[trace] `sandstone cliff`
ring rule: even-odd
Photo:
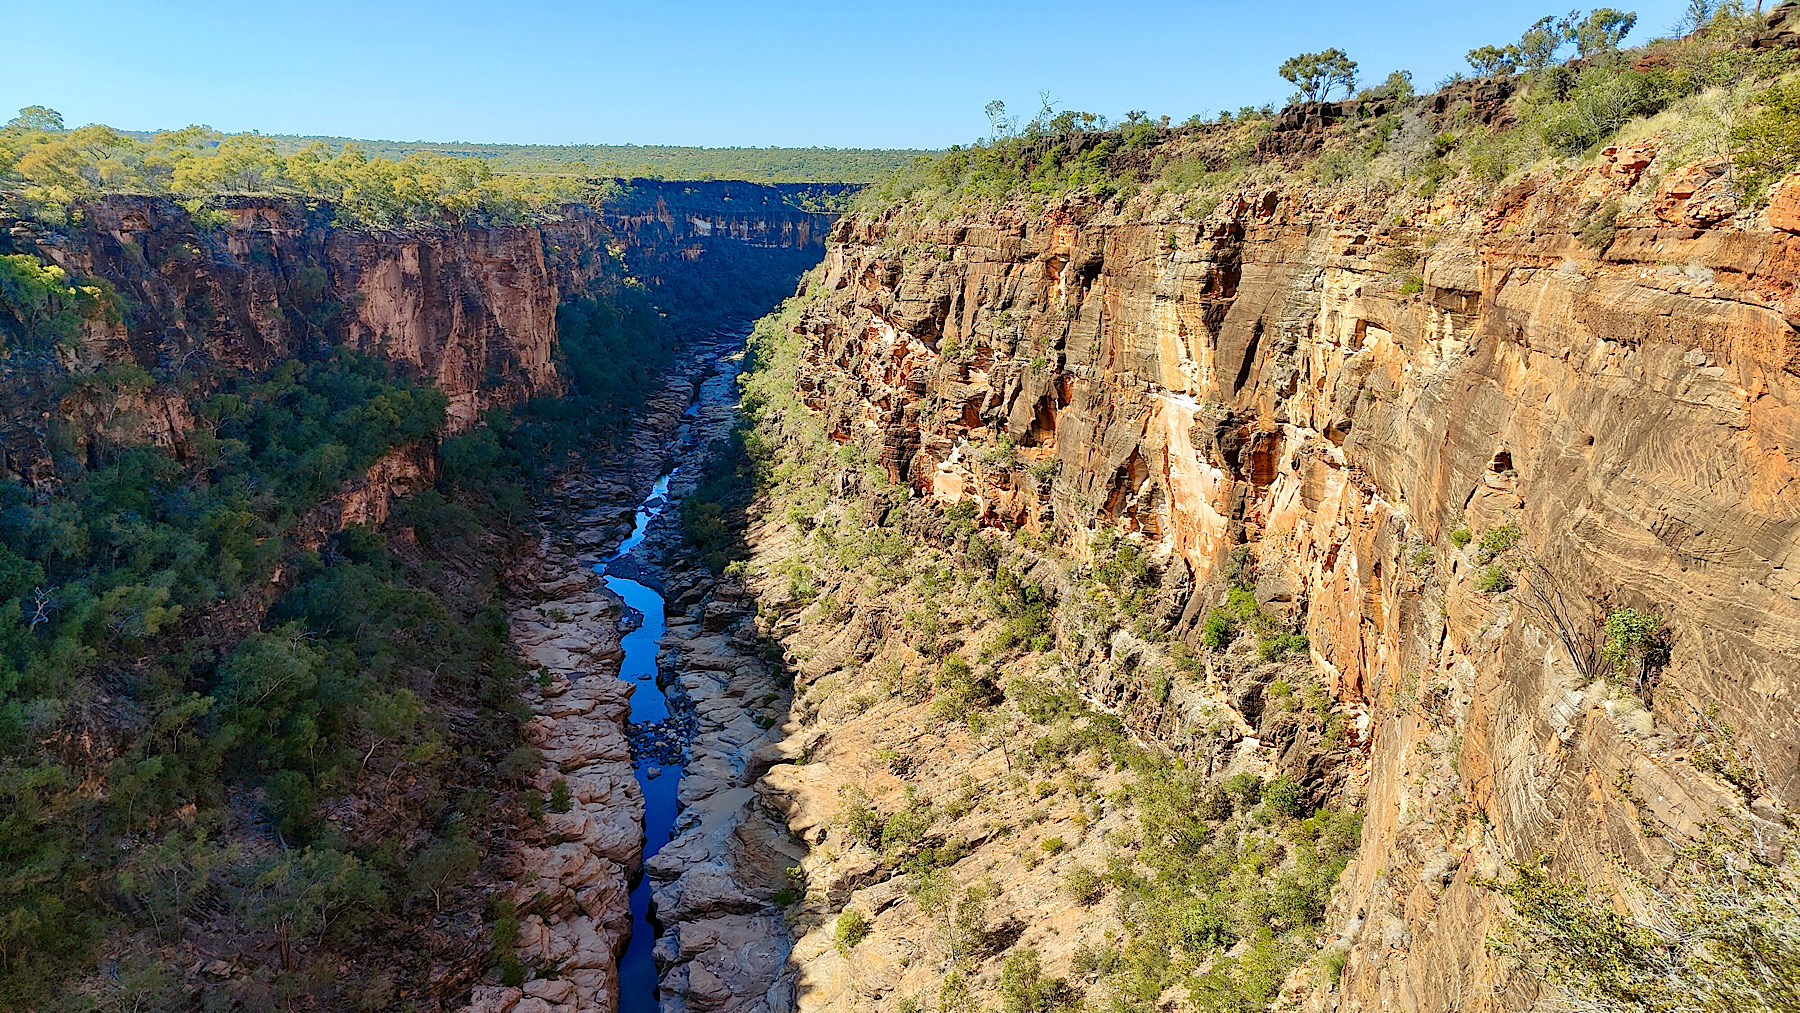
[[[53,476],[51,416],[68,423],[77,455],[104,441],[148,441],[180,450],[193,421],[185,399],[212,377],[318,356],[337,346],[383,356],[448,396],[448,435],[474,427],[484,412],[562,390],[555,363],[557,310],[564,301],[638,279],[679,319],[683,333],[702,333],[755,314],[788,293],[792,278],[816,261],[835,216],[808,202],[845,188],[637,180],[622,188],[614,205],[567,207],[556,220],[527,225],[462,224],[395,232],[336,226],[330,208],[279,197],[222,197],[196,212],[167,198],[115,195],[89,201],[66,229],[13,218],[0,219],[0,250],[32,255],[81,279],[97,279],[117,293],[118,318],[91,321],[77,343],[31,355],[15,350],[2,365],[11,395],[0,408],[0,470],[34,482]],[[161,379],[120,389],[104,379],[124,365]],[[385,519],[385,498],[371,507],[352,505],[349,514]],[[48,400],[61,404],[50,416],[40,410]]]
[[[1505,923],[1502,902],[1481,880],[1546,854],[1571,879],[1605,890],[1622,867],[1653,875],[1702,821],[1728,809],[1776,831],[1782,809],[1800,803],[1799,597],[1789,574],[1800,510],[1792,486],[1800,239],[1720,196],[1720,169],[1659,160],[1655,138],[1569,172],[1530,172],[1495,194],[1453,185],[1427,200],[1372,200],[1354,190],[1292,183],[1231,195],[1202,219],[1183,214],[1179,199],[1064,203],[935,221],[897,210],[844,220],[807,294],[796,385],[825,430],[915,497],[975,505],[976,518],[1085,558],[1094,534],[1115,528],[1164,566],[1169,620],[1193,641],[1199,619],[1223,598],[1225,571],[1247,561],[1259,603],[1298,616],[1349,741],[1336,755],[1317,738],[1271,737],[1257,686],[1209,664],[1210,686],[1154,698],[1131,673],[1130,639],[1101,645],[1076,671],[1141,734],[1183,751],[1260,750],[1319,795],[1344,793],[1364,809],[1363,842],[1333,901],[1348,968],[1315,998],[1338,1009],[1524,1009],[1540,998],[1535,981],[1485,944]],[[1663,619],[1667,652],[1625,683],[1603,680],[1592,656],[1605,615],[1627,606]],[[802,827],[829,825],[833,784],[808,794],[809,765],[770,788],[797,799]],[[1209,695],[1229,703],[1247,722],[1221,743],[1198,736]],[[1585,215],[1603,201],[1623,201],[1615,235],[1583,241]],[[826,735],[866,742],[870,727],[850,712]],[[800,946],[819,969],[833,967],[827,947]],[[824,988],[837,1004],[860,988],[853,980]]]

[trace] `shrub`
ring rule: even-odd
[[[1519,922],[1510,947],[1534,958],[1551,982],[1572,994],[1573,1006],[1607,1013],[1730,1010],[1745,1013],[1786,1013],[1800,1006],[1800,872],[1791,850],[1774,862],[1738,827],[1718,826],[1697,843],[1679,851],[1672,869],[1660,870],[1654,891],[1637,876],[1624,886],[1650,898],[1655,917],[1649,923],[1619,912],[1609,895],[1594,896],[1572,878],[1559,878],[1545,865],[1518,867],[1514,879],[1498,888],[1510,901]]]
[[[1235,625],[1231,616],[1225,609],[1215,608],[1209,613],[1205,623],[1201,640],[1206,648],[1213,651],[1221,651],[1229,646],[1235,635]]]
[[[1603,142],[1631,119],[1652,114],[1666,107],[1677,96],[1665,72],[1645,72],[1623,67],[1595,67],[1582,71],[1566,100],[1540,108],[1540,132],[1544,140],[1553,150],[1566,155],[1577,155]]]
[[[1104,893],[1106,884],[1103,877],[1087,866],[1078,864],[1069,869],[1064,876],[1063,891],[1067,897],[1078,904],[1089,905],[1096,903]]]
[[[1516,546],[1522,539],[1522,532],[1516,523],[1509,522],[1499,527],[1491,529],[1485,533],[1480,541],[1478,559],[1483,562],[1491,561]]]
[[[844,828],[850,840],[878,849],[882,847],[885,821],[873,807],[872,801],[863,789],[854,785],[846,785],[840,791],[841,807],[836,822]]]
[[[1039,956],[1035,949],[1024,947],[1011,952],[1004,962],[998,987],[1002,1013],[1044,1013],[1057,1005],[1056,1001],[1066,985],[1061,979],[1047,979],[1042,974]]]
[[[1270,781],[1263,793],[1263,805],[1270,816],[1281,820],[1298,819],[1305,815],[1305,793],[1301,786],[1293,778],[1283,775]]]
[[[1228,648],[1235,639],[1241,624],[1259,616],[1260,609],[1252,592],[1242,587],[1233,587],[1228,591],[1226,604],[1215,608],[1209,612],[1202,634],[1202,642],[1209,650],[1220,651]]]
[[[1800,80],[1776,84],[1756,95],[1753,101],[1755,110],[1732,127],[1729,137],[1741,181],[1748,193],[1756,195],[1800,163]]]
[[[1475,582],[1475,589],[1484,593],[1499,593],[1510,589],[1513,585],[1512,578],[1502,566],[1497,563],[1490,563],[1480,571]]]
[[[1467,546],[1472,539],[1472,532],[1465,524],[1453,530],[1450,537],[1453,544],[1459,549]]]
[[[884,821],[880,836],[881,851],[888,856],[899,855],[919,843],[930,829],[932,820],[930,811],[916,808],[907,808],[893,814]]]
[[[1299,654],[1308,650],[1309,641],[1306,635],[1294,633],[1276,633],[1259,639],[1259,659],[1264,662],[1274,662],[1283,660],[1291,654]]]
[[[1234,799],[1239,810],[1246,810],[1258,803],[1263,795],[1264,783],[1259,775],[1245,772],[1233,776],[1225,781],[1222,786],[1227,794]]]
[[[559,778],[553,782],[548,809],[552,812],[559,813],[568,813],[572,807],[572,797],[567,781]]]
[[[864,915],[856,909],[848,908],[841,912],[836,921],[833,936],[834,945],[841,953],[846,953],[869,935],[870,928]]]
[[[1613,199],[1602,204],[1584,218],[1577,235],[1585,246],[1598,252],[1604,252],[1613,242],[1617,234],[1617,220],[1623,207],[1618,199]]]
[[[1663,622],[1661,618],[1653,614],[1627,607],[1612,610],[1605,619],[1601,654],[1615,676],[1624,679],[1632,676],[1634,667],[1651,668],[1666,659],[1666,647],[1662,646]]]

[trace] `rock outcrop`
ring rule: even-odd
[[[0,251],[32,254],[80,279],[99,279],[119,294],[119,319],[92,321],[78,345],[39,363],[12,356],[0,366],[10,388],[0,403],[0,469],[28,480],[42,480],[54,472],[44,420],[35,409],[50,397],[41,373],[97,374],[109,365],[130,364],[167,378],[262,370],[289,358],[311,358],[340,346],[386,357],[447,394],[449,434],[472,428],[486,411],[562,390],[555,365],[557,309],[567,300],[618,285],[629,275],[644,281],[694,334],[759,313],[791,290],[792,278],[818,260],[835,215],[809,205],[810,199],[846,188],[639,180],[623,185],[612,202],[597,208],[571,204],[556,220],[526,225],[464,224],[386,231],[335,224],[332,209],[294,199],[246,195],[219,198],[198,214],[169,198],[112,194],[84,202],[67,228],[0,216]],[[151,441],[181,451],[192,424],[179,385],[170,380],[127,395],[75,399],[65,407],[79,445],[105,440]]]
[[[1365,835],[1335,901],[1350,961],[1331,1001],[1340,1009],[1496,1009],[1529,1006],[1536,986],[1484,946],[1502,926],[1499,901],[1479,880],[1544,854],[1563,872],[1604,889],[1620,861],[1654,876],[1677,840],[1733,796],[1760,813],[1800,803],[1799,593],[1790,577],[1800,505],[1793,488],[1800,239],[1731,203],[1711,165],[1657,166],[1654,143],[1564,176],[1530,173],[1490,197],[1449,186],[1428,205],[1395,207],[1336,190],[1292,186],[1229,196],[1203,220],[1142,197],[1130,212],[1076,203],[930,223],[897,211],[845,220],[810,291],[798,392],[830,433],[920,497],[976,505],[977,521],[1049,539],[1081,557],[1095,532],[1114,528],[1156,556],[1188,598],[1175,617],[1185,631],[1222,595],[1221,573],[1241,546],[1259,563],[1258,599],[1303,613],[1314,663],[1355,733],[1353,769],[1332,775],[1364,795]],[[1661,617],[1668,656],[1610,683],[1592,661],[1603,617],[1626,606]],[[1602,200],[1623,200],[1615,231],[1595,239],[1588,214]],[[1120,713],[1153,739],[1155,710]],[[1099,683],[1118,678],[1104,660],[1082,673]],[[1320,789],[1325,770],[1290,768]],[[1719,776],[1724,755],[1745,777]]]

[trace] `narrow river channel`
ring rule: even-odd
[[[619,678],[635,683],[630,712],[634,744],[640,740],[636,727],[664,722],[670,715],[667,701],[656,682],[658,642],[666,630],[665,602],[658,592],[637,581],[605,573],[608,567],[644,542],[649,524],[668,506],[668,488],[674,469],[660,477],[636,511],[633,531],[608,558],[594,568],[603,575],[606,586],[643,617],[639,626],[622,637],[623,658]],[[626,1013],[651,1013],[661,1007],[657,998],[658,976],[652,955],[656,933],[649,919],[652,880],[645,874],[629,896],[633,924],[629,947],[620,964],[620,1009]],[[681,765],[661,762],[669,758],[641,748],[634,750],[634,767],[645,801],[646,838],[643,855],[646,862],[668,841],[677,813],[677,789],[682,771]]]
[[[646,863],[671,839],[679,807],[677,798],[685,754],[685,731],[657,682],[659,642],[667,629],[664,597],[639,581],[608,573],[609,568],[644,542],[650,523],[669,507],[670,481],[680,469],[678,465],[661,475],[636,510],[632,532],[611,555],[595,566],[609,589],[642,617],[639,625],[621,638],[622,659],[619,678],[635,684],[629,720],[635,773],[644,797],[646,838],[642,857]],[[628,948],[620,963],[620,1013],[655,1013],[660,1009],[658,972],[652,956],[657,932],[649,917],[653,883],[645,873],[629,897],[633,924]],[[685,421],[675,445],[678,450],[688,444],[693,422]],[[683,412],[684,420],[693,420],[701,406],[697,400]]]

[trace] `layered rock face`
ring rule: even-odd
[[[330,210],[279,197],[223,197],[199,219],[169,198],[112,195],[84,204],[75,225],[60,231],[30,221],[0,220],[0,249],[36,255],[80,278],[101,278],[121,295],[121,320],[92,323],[79,346],[58,353],[59,369],[81,375],[126,361],[155,372],[261,370],[290,357],[311,357],[337,346],[385,356],[446,392],[450,433],[473,427],[486,409],[561,390],[553,359],[557,308],[566,300],[639,276],[696,331],[754,314],[789,291],[790,279],[817,260],[834,215],[802,206],[809,187],[633,181],[606,207],[571,206],[555,221],[530,225],[462,225],[390,231],[333,225]],[[157,385],[144,392],[71,406],[79,440],[128,439],[177,446],[192,423],[179,392]],[[43,365],[15,360],[5,364],[15,394],[0,412],[7,471],[25,477],[46,477],[50,466],[43,424],[32,407],[48,398]],[[766,300],[749,307],[739,304],[740,275],[774,288]]]
[[[807,309],[800,393],[838,441],[856,445],[894,480],[945,504],[973,500],[980,522],[1047,534],[1079,556],[1093,532],[1115,527],[1155,551],[1187,594],[1184,630],[1223,595],[1221,572],[1236,547],[1250,547],[1261,601],[1304,611],[1313,660],[1356,733],[1351,761],[1328,780],[1365,797],[1364,841],[1336,896],[1349,966],[1328,1002],[1341,1009],[1523,1008],[1536,989],[1484,946],[1502,924],[1496,896],[1476,880],[1547,854],[1559,870],[1605,890],[1618,860],[1654,875],[1672,846],[1734,794],[1763,816],[1799,802],[1800,595],[1792,575],[1800,500],[1794,489],[1800,238],[1710,201],[1710,167],[1657,166],[1653,144],[1561,178],[1531,175],[1495,196],[1449,191],[1401,220],[1342,191],[1275,189],[1229,197],[1204,220],[1073,205],[938,224],[894,212],[841,222]],[[1660,616],[1668,632],[1668,659],[1611,686],[1591,659],[1607,612],[1627,606]],[[1640,177],[1662,181],[1599,250],[1578,238],[1583,212],[1636,186]],[[1181,746],[1156,710],[1121,710],[1141,733]],[[1086,672],[1113,701],[1128,692],[1104,659]],[[1283,762],[1321,791],[1328,777],[1287,757]]]

